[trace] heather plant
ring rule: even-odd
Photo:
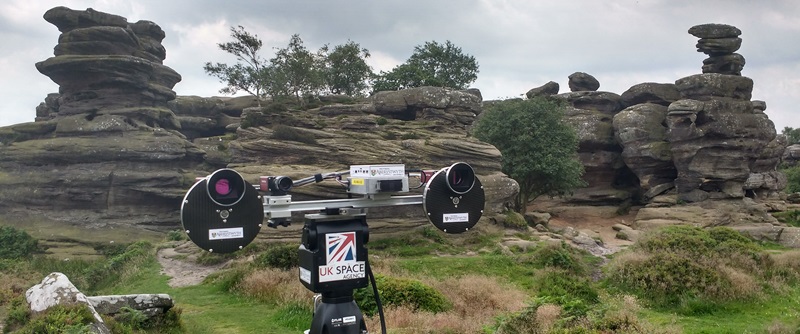
[[[31,236],[26,232],[10,226],[0,226],[0,259],[16,259],[29,257],[38,249],[38,241]]]
[[[768,280],[770,275],[792,276],[784,270],[775,269],[774,261],[769,254],[763,252],[758,244],[736,231],[726,227],[717,227],[706,229],[689,226],[670,226],[650,234],[635,244],[630,251],[617,255],[606,268],[607,275],[606,282],[611,286],[634,293],[657,305],[665,306],[669,305],[687,307],[691,310],[687,313],[702,313],[703,306],[735,300],[742,300],[761,297],[764,293],[761,282]]]

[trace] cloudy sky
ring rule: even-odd
[[[58,29],[41,18],[45,11],[58,5],[80,10],[89,8],[126,17],[129,22],[148,20],[159,24],[167,34],[163,43],[167,50],[166,65],[176,70],[184,79],[173,88],[180,95],[218,96],[222,84],[202,71],[202,65],[207,61],[233,63],[234,59],[216,47],[217,43],[230,41],[230,27],[241,25],[264,41],[264,58],[272,58],[272,47],[286,47],[292,34],[299,34],[308,50],[316,50],[324,44],[338,45],[353,40],[371,51],[369,62],[375,71],[388,70],[408,59],[415,46],[428,41],[450,41],[478,60],[481,72],[473,86],[480,89],[485,100],[518,96],[549,81],[559,82],[562,92],[568,91],[567,76],[577,71],[589,73],[600,81],[600,90],[621,94],[634,84],[645,82],[670,82],[700,72],[705,55],[695,51],[697,39],[686,32],[693,25],[708,23],[725,23],[741,28],[743,43],[739,51],[748,61],[742,73],[755,81],[753,99],[767,101],[767,113],[779,132],[784,126],[800,127],[800,6],[797,0],[568,0],[284,0],[232,0],[224,1],[196,0],[60,0],[3,0],[0,4],[0,89],[3,100],[0,104],[0,126],[33,121],[36,107],[49,92],[57,92],[58,86],[36,70],[34,64],[51,57],[59,35]]]

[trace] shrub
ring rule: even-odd
[[[452,306],[442,293],[435,289],[417,280],[404,278],[398,278],[380,275],[376,275],[376,282],[381,300],[384,306],[405,306],[413,309],[437,313],[449,310]],[[354,295],[356,301],[364,314],[371,316],[377,312],[377,305],[375,304],[373,290],[369,285],[368,287],[355,290]]]
[[[309,144],[317,144],[316,137],[311,133],[307,131],[284,125],[274,125],[273,130],[272,139],[285,140],[299,142]]]
[[[125,307],[120,310],[120,312],[112,317],[108,316],[102,316],[106,325],[112,333],[128,334],[141,333],[148,333],[174,334],[185,333],[185,328],[180,318],[182,311],[180,308],[174,307],[170,308],[164,313],[152,316],[148,316],[141,311]]]
[[[581,316],[586,314],[590,307],[598,302],[598,292],[588,277],[573,274],[563,270],[547,268],[537,273],[535,280],[535,287],[537,291],[537,297],[536,299],[539,304],[556,304],[562,307],[566,315],[573,316]]]
[[[785,190],[787,193],[791,193],[800,192],[800,166],[796,166],[788,168],[782,169],[782,171],[786,176],[788,181]]]
[[[0,226],[0,259],[16,259],[30,257],[30,255],[38,249],[38,241],[32,237],[27,232],[8,226]]]
[[[125,247],[124,252],[110,256],[107,260],[98,262],[88,269],[85,276],[86,284],[89,285],[86,292],[95,291],[102,288],[116,283],[125,278],[126,273],[134,273],[138,272],[138,267],[148,261],[154,260],[153,254],[154,250],[153,246],[149,242],[143,241],[139,241]],[[118,252],[112,248],[112,254]]]
[[[284,305],[294,303],[306,303],[311,300],[312,293],[306,289],[303,285],[298,283],[297,271],[288,271],[272,268],[256,270],[246,273],[236,285],[236,293],[268,303],[279,305]]]
[[[525,255],[520,261],[532,264],[540,268],[549,267],[562,269],[574,275],[584,275],[588,270],[588,266],[584,263],[580,257],[580,251],[568,245],[564,242],[556,244],[550,243],[544,243],[530,254]]]
[[[781,222],[791,226],[800,227],[800,210],[790,210],[781,212],[773,213],[773,216]]]
[[[416,139],[420,139],[420,135],[414,132],[409,132],[401,135],[400,139],[405,140]]]
[[[384,125],[388,123],[388,120],[386,118],[382,117],[378,117],[376,120],[376,124],[379,125]]]
[[[167,233],[166,238],[169,241],[181,241],[189,239],[187,237],[182,230],[172,230]]]
[[[524,229],[528,227],[527,222],[522,214],[511,210],[506,212],[505,217],[503,224],[505,227],[517,229]]]
[[[659,304],[672,305],[687,297],[714,298],[719,295],[718,289],[726,284],[714,266],[672,252],[662,252],[649,255],[638,254],[632,255],[627,254],[616,258],[609,267],[608,281],[612,284],[637,293]]]
[[[95,320],[93,314],[86,305],[77,304],[75,305],[56,305],[39,314],[32,316],[26,324],[14,333],[28,334],[26,333],[37,334],[83,333],[91,333],[90,326]]]
[[[254,262],[255,266],[262,267],[276,268],[286,270],[299,266],[298,251],[298,246],[295,244],[278,244],[280,245],[275,245],[268,248],[262,254],[258,256]]]
[[[27,301],[23,295],[19,295],[18,297],[11,299],[9,307],[7,311],[7,315],[5,321],[6,332],[11,332],[12,329],[18,328],[24,325],[29,322],[30,316],[30,310]]]
[[[637,242],[636,247],[651,253],[672,252],[680,252],[696,256],[708,253],[711,247],[715,244],[715,240],[710,237],[708,232],[700,228],[686,225],[676,225],[663,228]]]
[[[268,125],[270,121],[268,116],[262,112],[248,112],[241,120],[241,127],[244,129],[251,127],[256,127]]]

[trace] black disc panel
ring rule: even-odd
[[[203,179],[195,184],[185,196],[181,209],[181,222],[184,230],[192,241],[201,248],[214,253],[229,253],[240,249],[252,242],[259,232],[264,218],[263,205],[254,187],[244,180],[244,194],[235,204],[226,206],[220,205],[210,198],[207,189],[208,179]]]
[[[447,233],[461,233],[466,231],[473,227],[478,221],[482,215],[484,208],[485,200],[484,191],[479,179],[475,176],[475,182],[469,191],[462,194],[458,194],[452,191],[448,185],[447,180],[447,171],[444,169],[437,172],[428,183],[423,193],[423,209],[429,221],[437,228]]]

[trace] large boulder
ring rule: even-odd
[[[680,93],[675,86],[675,84],[657,83],[647,82],[649,83],[641,83],[631,87],[621,95],[621,102],[623,106],[627,107],[639,104],[648,103],[652,103],[667,106],[673,102],[681,99]]]
[[[179,131],[189,139],[219,136],[229,133],[234,133],[241,121],[241,115],[244,109],[255,107],[259,106],[259,102],[254,96],[230,97],[219,97],[179,96],[174,100],[168,102],[168,108],[176,115],[181,127]]]
[[[549,82],[539,87],[533,88],[526,93],[526,97],[529,99],[539,96],[549,96],[553,95],[558,94],[559,88],[560,90],[559,84],[553,81],[549,81]]]
[[[480,96],[467,91],[462,91],[436,87],[420,87],[396,91],[384,91],[376,93],[372,98],[376,114],[383,117],[401,120],[407,120],[426,119],[434,121],[442,121],[446,124],[464,126],[472,123],[477,115],[481,112],[481,100]]]
[[[671,185],[675,179],[677,174],[674,164],[669,142],[666,137],[667,127],[663,124],[667,114],[667,107],[660,104],[646,103],[635,105],[624,110],[613,117],[613,124],[616,138],[623,148],[622,156],[626,164],[637,176],[643,191],[648,192],[660,185]]]
[[[572,92],[583,91],[597,91],[600,85],[599,81],[594,77],[586,73],[582,72],[576,72],[568,76],[568,86]]]
[[[92,333],[100,333],[102,334],[111,333],[105,324],[102,318],[84,294],[77,289],[63,273],[51,273],[42,280],[41,283],[35,285],[26,291],[26,299],[30,306],[31,311],[35,313],[43,312],[52,307],[58,305],[82,305],[89,309],[94,316],[95,320],[90,329]]]
[[[621,155],[622,149],[615,138],[613,124],[613,116],[621,110],[620,95],[608,92],[582,91],[559,94],[555,97],[562,99],[568,103],[565,114],[565,121],[575,129],[579,140],[578,157],[585,169],[583,180],[587,183],[586,187],[579,189],[568,200],[572,202],[583,203],[591,205],[615,205],[629,200],[633,196],[630,187],[635,183],[629,169],[625,165]]]
[[[675,83],[677,88],[680,92],[683,99],[687,99],[706,100],[720,98],[728,98],[745,101],[749,101],[752,95],[753,83],[752,79],[741,76],[737,76],[715,73],[706,73],[689,76],[679,79]]]
[[[800,165],[800,144],[794,144],[786,147],[783,153],[781,158],[783,163],[784,163],[788,166],[796,166]]]
[[[667,136],[678,173],[676,187],[683,200],[690,201],[704,200],[709,197],[744,197],[742,188],[751,171],[751,165],[755,163],[763,149],[776,137],[774,125],[764,114],[754,113],[750,101],[739,101],[727,99],[713,99],[708,101],[688,100],[680,100],[670,105],[667,120],[668,129]]]

